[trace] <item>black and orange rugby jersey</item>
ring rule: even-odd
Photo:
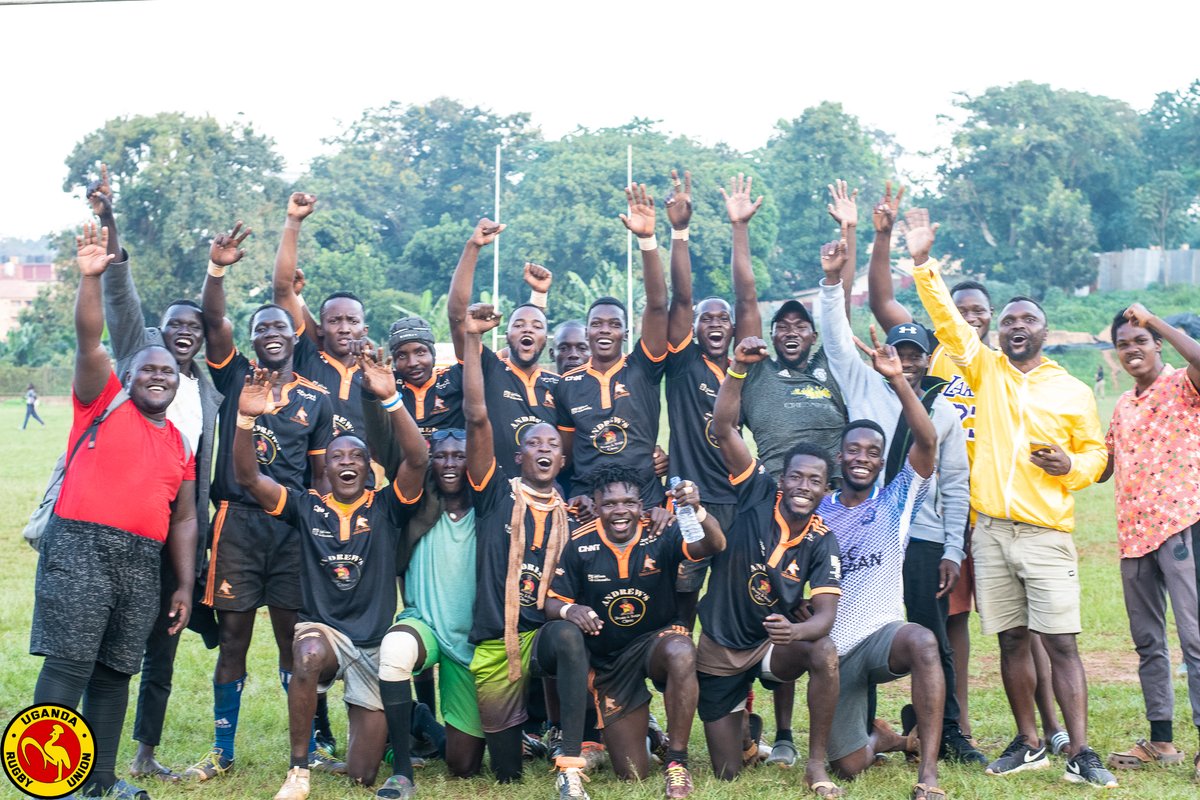
[[[294,380],[283,387],[279,405],[269,413],[258,416],[252,433],[260,470],[287,489],[298,492],[306,491],[311,484],[309,455],[323,454],[333,434],[332,409],[325,390],[296,373]],[[258,506],[252,496],[238,485],[234,477],[232,451],[239,401],[245,378],[252,370],[251,362],[235,349],[222,365],[209,362],[214,385],[225,396],[219,411],[219,433],[211,495],[214,504],[226,501],[251,506]]]
[[[298,333],[298,340],[294,348],[293,365],[296,372],[325,390],[331,403],[334,430],[338,433],[352,433],[365,439],[366,435],[362,406],[362,374],[357,364],[347,367],[335,358],[320,350],[303,332],[303,328]]]
[[[560,380],[559,376],[536,365],[525,371],[507,359],[502,359],[485,346],[482,352],[482,367],[487,410],[493,431],[494,452],[498,464],[511,478],[520,474],[515,465],[515,457],[519,449],[519,438],[528,426],[544,422],[555,425],[556,418],[553,390]]]
[[[603,374],[593,367],[591,360],[562,376],[554,394],[559,429],[573,437],[572,461],[576,494],[587,482],[590,471],[604,462],[631,468],[639,475],[643,503],[647,508],[662,505],[665,497],[662,481],[653,472],[653,451],[658,438],[661,403],[660,384],[664,373],[666,354],[656,357],[651,355],[640,338],[632,350]]]
[[[804,532],[789,540],[789,529],[779,508],[780,496],[777,485],[761,462],[755,462],[741,475],[731,479],[738,493],[734,523],[726,534],[727,548],[713,557],[707,592],[699,604],[699,616],[704,632],[720,645],[737,650],[754,649],[768,638],[763,622],[767,616],[778,613],[796,622],[795,611],[805,597],[806,583],[812,595],[827,593],[840,595],[840,553],[837,539],[819,515],[812,514]]]
[[[292,525],[301,535],[301,598],[300,619],[327,625],[341,632],[359,647],[377,647],[390,627],[397,608],[396,563],[400,547],[406,546],[403,529],[421,496],[409,500],[400,494],[396,483],[379,491],[366,490],[354,503],[342,504],[330,494],[322,496],[312,490],[302,493],[282,489],[278,504],[266,512]]]
[[[397,377],[397,389],[406,408],[427,440],[438,430],[452,428],[465,429],[465,419],[462,409],[462,366],[457,364],[447,368],[435,368],[426,383],[421,386],[414,386]]]
[[[650,535],[651,524],[645,517],[637,522],[637,531],[623,550],[610,540],[598,518],[579,527],[566,547],[552,578],[551,593],[560,600],[591,607],[604,623],[598,635],[584,637],[593,665],[602,669],[633,640],[678,622],[675,603],[675,578],[679,563],[688,558],[686,546],[677,525],[673,523],[659,536]]]
[[[736,500],[736,492],[730,484],[719,446],[711,428],[717,392],[725,377],[725,369],[709,359],[690,337],[683,345],[670,347],[666,362],[666,393],[670,434],[669,447],[672,474],[694,482],[698,487],[702,503],[733,504]]]

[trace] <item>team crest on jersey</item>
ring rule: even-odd
[[[264,431],[256,426],[254,434],[254,444],[257,461],[261,465],[269,465],[274,462],[278,454],[278,448],[273,435],[268,431]]]
[[[542,402],[543,406],[547,408],[556,408],[553,396],[550,392],[547,392]]]
[[[800,574],[799,566],[794,558],[789,565],[781,573],[784,578],[794,581],[803,582],[804,576]]]
[[[646,556],[643,563],[639,576],[642,577],[658,574],[662,571],[652,557]]]
[[[304,407],[300,407],[297,411],[296,414],[291,417],[291,420],[305,426],[309,425],[309,421],[307,413]]]
[[[333,417],[333,422],[335,434],[350,433],[354,431],[353,425],[347,417],[335,414]]]
[[[828,381],[828,375],[825,369],[821,367],[816,367],[812,373],[815,378],[823,383]]]
[[[445,412],[447,408],[443,399],[440,395],[434,397],[435,398],[433,407],[431,413]]]
[[[646,612],[646,604],[642,598],[627,595],[619,597],[608,606],[608,618],[615,624],[622,627],[630,627],[641,621]]]
[[[720,448],[719,444],[711,430],[713,421],[712,414],[705,412],[705,420],[704,435],[707,442],[711,446],[715,448]]]
[[[615,400],[624,397],[628,397],[630,394],[624,384],[618,381],[614,385],[612,398]]]
[[[369,533],[371,529],[368,519],[364,516],[358,516],[355,522],[353,530],[353,534],[362,534]]]
[[[755,569],[752,573],[748,582],[748,588],[749,596],[755,604],[768,607],[773,605],[776,601],[773,595],[773,590],[767,573],[761,569]]]
[[[353,589],[359,584],[362,574],[362,558],[352,554],[338,554],[324,557],[321,561],[331,581],[339,591],[349,591]]]
[[[520,604],[525,607],[530,607],[535,606],[537,602],[539,574],[530,569],[526,564],[519,577],[519,596]]]
[[[592,442],[595,449],[606,455],[613,455],[624,450],[628,442],[626,431],[618,425],[609,423],[599,426],[592,431]]]
[[[29,796],[41,798],[58,798],[74,792],[84,783],[93,770],[96,752],[95,737],[86,719],[74,710],[58,704],[38,704],[26,708],[10,721],[3,733],[2,746],[4,772],[16,788]]]

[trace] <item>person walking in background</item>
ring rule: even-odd
[[[1105,397],[1105,371],[1103,365],[1098,366],[1094,381],[1094,391],[1097,397],[1101,398]]]
[[[25,418],[21,430],[25,429],[31,417],[44,426],[44,422],[37,413],[37,405],[39,397],[34,384],[30,383],[27,387],[25,394],[26,408]]]

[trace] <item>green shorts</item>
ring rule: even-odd
[[[416,665],[414,675],[438,666],[438,682],[441,711],[445,723],[464,733],[477,738],[483,738],[484,730],[481,725],[479,708],[477,704],[475,682],[470,670],[453,659],[449,654],[442,651],[432,628],[415,616],[397,618],[396,624],[410,628],[417,634],[425,649],[426,658],[423,664]]]
[[[532,661],[534,639],[538,631],[519,632],[521,676],[518,680],[510,682],[508,676],[508,662],[503,639],[490,640],[477,644],[469,670],[473,676],[479,716],[484,732],[497,733],[524,723],[527,719],[527,697],[529,680],[533,671]]]

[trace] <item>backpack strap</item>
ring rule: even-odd
[[[131,398],[124,389],[120,389],[113,397],[103,412],[92,420],[76,442],[66,460],[64,467],[64,471],[69,465],[82,444],[86,439],[88,442],[88,449],[94,449],[99,426],[117,408]]]

